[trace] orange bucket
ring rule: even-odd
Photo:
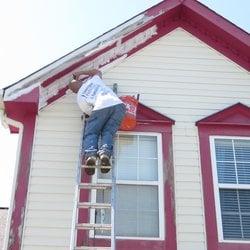
[[[136,99],[132,96],[123,96],[119,98],[122,100],[126,107],[126,112],[124,117],[120,125],[120,128],[118,129],[129,131],[129,130],[133,130],[136,126],[136,115],[138,103],[138,100]]]

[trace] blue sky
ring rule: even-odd
[[[57,59],[112,28],[129,19],[135,15],[160,2],[156,0],[106,0],[104,1],[96,0],[11,0],[2,0],[0,6],[0,28],[1,32],[0,47],[0,66],[1,70],[0,85],[0,89],[15,82]],[[3,129],[0,124],[0,207],[9,206],[12,179],[16,152],[17,136],[9,135],[8,129]],[[250,0],[202,0],[200,1],[238,26],[250,32],[250,20],[249,16],[250,4]]]

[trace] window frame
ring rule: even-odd
[[[242,137],[250,137],[250,107],[242,103],[238,102],[206,117],[196,122],[196,124],[198,131],[200,154],[200,163],[202,179],[203,195],[205,223],[206,235],[206,244],[208,249],[219,250],[239,250],[237,249],[245,250],[249,250],[250,244],[241,240],[239,241],[221,242],[218,238],[218,230],[215,205],[214,185],[212,169],[211,152],[209,138],[211,136],[219,136]]]
[[[133,135],[152,136],[157,138],[157,142],[158,176],[158,181],[135,181],[137,180],[129,181],[123,180],[117,181],[117,185],[127,185],[150,186],[154,186],[158,187],[158,205],[159,211],[158,209],[159,229],[159,237],[146,237],[118,236],[115,238],[126,240],[148,240],[157,241],[165,239],[165,222],[166,218],[162,219],[162,214],[165,214],[164,207],[165,202],[164,197],[164,193],[163,170],[163,154],[162,150],[163,146],[162,139],[162,133],[158,132],[131,132],[119,131],[118,134],[121,135]],[[97,178],[97,172],[93,177],[93,182],[102,183],[111,183],[111,180],[107,180],[99,178]],[[97,190],[91,190],[91,201],[96,203],[96,198]],[[95,209],[92,209],[90,216],[90,222],[94,224],[95,216]],[[100,239],[110,239],[110,236],[95,235],[95,238]],[[89,237],[93,238],[94,234],[93,230],[90,230]]]
[[[242,136],[217,136],[211,135],[213,136],[209,136],[210,148],[210,153],[212,169],[213,180],[214,196],[215,204],[216,216],[218,235],[218,241],[224,243],[222,242],[229,243],[241,243],[250,244],[250,240],[234,240],[224,239],[223,234],[222,218],[220,202],[219,190],[223,188],[224,189],[236,189],[234,190],[243,189],[250,190],[250,184],[220,184],[218,181],[218,177],[216,161],[215,139],[225,139],[234,140],[238,139],[245,140],[249,140],[250,142],[250,137]]]

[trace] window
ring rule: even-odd
[[[117,185],[117,191],[116,198],[117,202],[116,209],[116,228],[117,236],[127,238],[164,239],[164,220],[162,215],[164,214],[163,204],[162,149],[161,134],[155,133],[143,133],[137,132],[135,133],[119,133],[116,138],[115,142],[114,157],[114,162],[116,171]],[[110,191],[106,191],[100,190],[93,194],[94,198],[99,202],[110,203]],[[110,223],[110,209],[105,211],[97,211],[96,218],[96,223]],[[98,170],[97,182],[104,183],[111,181],[111,173],[107,174],[101,174]],[[109,232],[103,232],[99,231],[97,235],[106,237]]]
[[[250,241],[250,138],[242,137],[217,137],[211,136],[210,139],[212,156],[214,183],[215,194],[216,198],[217,220],[219,227],[219,235],[222,240],[233,240]]]

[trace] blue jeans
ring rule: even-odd
[[[87,119],[84,133],[83,144],[84,155],[86,159],[87,157],[99,154],[100,155],[105,154],[111,157],[113,150],[113,140],[114,136],[119,128],[121,122],[125,114],[126,108],[123,103],[119,104],[102,109],[93,111],[89,118]],[[100,136],[101,142],[99,150],[98,149],[98,142]]]

